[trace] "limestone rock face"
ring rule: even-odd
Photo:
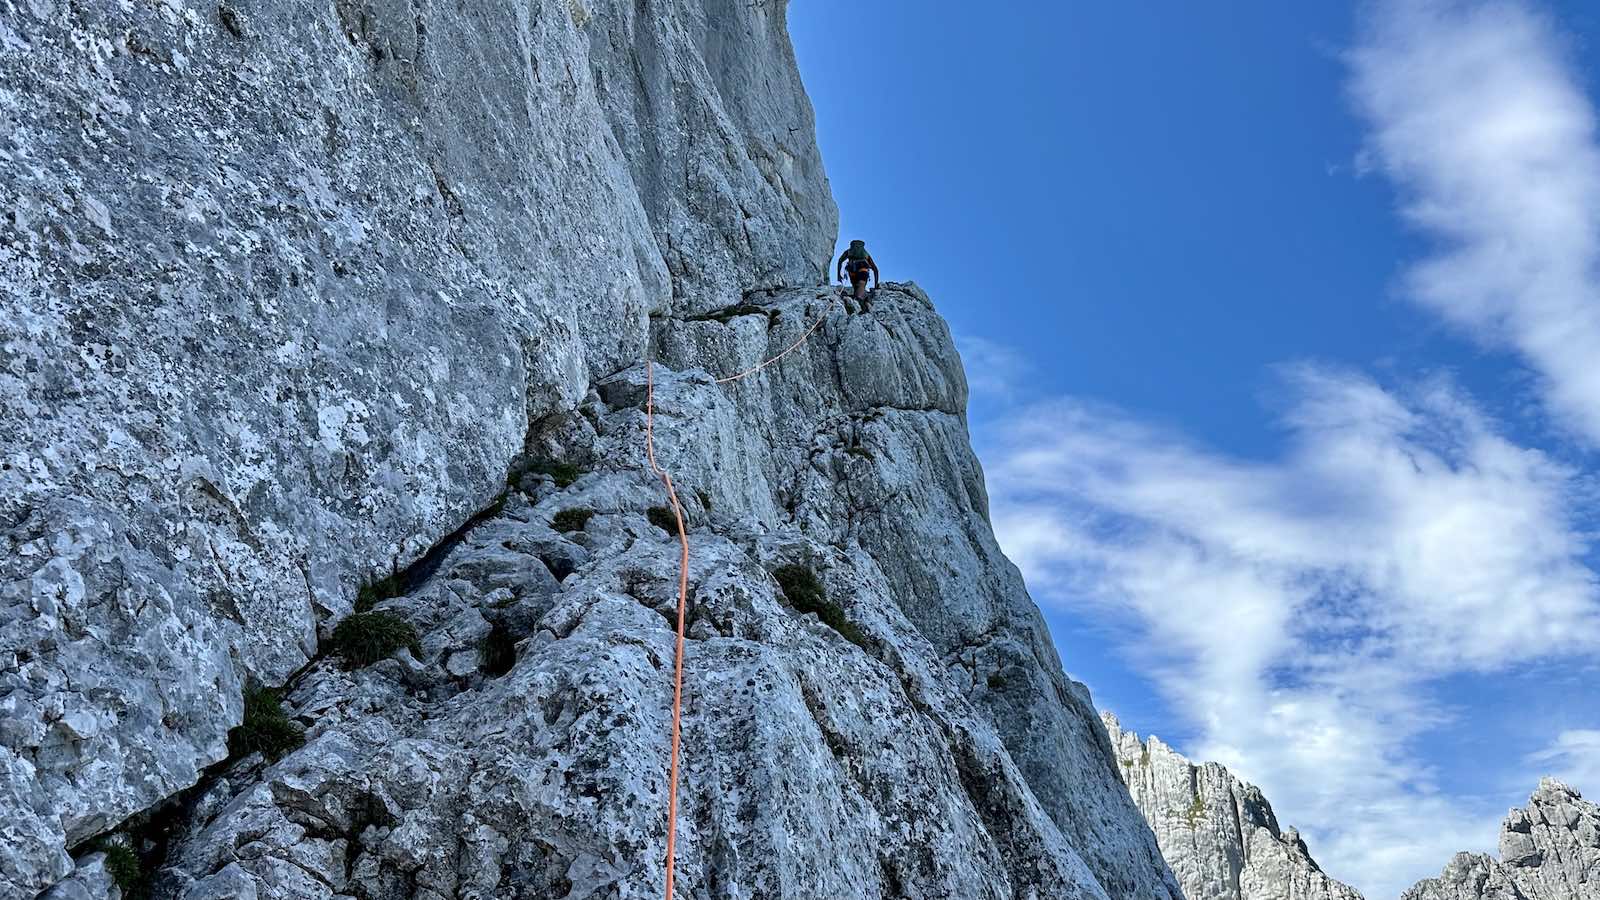
[[[677,479],[693,538],[679,866],[685,896],[1084,898],[1178,900],[1180,891],[1116,775],[1110,744],[1083,687],[1066,680],[1037,610],[991,535],[981,472],[967,444],[965,379],[945,325],[915,286],[886,284],[865,307],[818,286],[837,221],[787,37],[785,3],[765,0],[532,0],[502,2],[0,0],[0,449],[0,898],[117,896],[97,840],[113,832],[152,868],[149,896],[200,898],[654,897],[662,877],[677,545],[659,524],[665,496],[644,461],[646,356],[654,355],[656,451]],[[250,684],[278,687],[306,742],[274,758],[230,748]],[[363,587],[368,599],[418,632],[372,665],[351,667],[331,650]],[[785,565],[814,571],[828,599],[789,596],[773,575]],[[806,345],[748,380],[716,384],[791,345],[820,318]]]
[[[686,897],[1182,898],[1117,777],[1084,689],[1067,681],[1012,570],[988,576],[969,568],[993,553],[978,469],[965,440],[964,381],[946,328],[914,286],[885,285],[863,312],[829,288],[773,293],[725,318],[658,320],[654,396],[656,451],[684,500],[691,542],[678,875]],[[285,703],[307,727],[307,744],[273,763],[254,755],[227,766],[185,805],[156,887],[170,897],[658,897],[662,875],[678,541],[649,517],[665,495],[645,464],[646,371],[637,365],[602,379],[576,412],[540,421],[529,438],[540,453],[578,462],[579,477],[565,486],[542,474],[519,477],[502,507],[441,546],[411,576],[407,592],[378,604],[418,627],[421,647],[354,671],[321,658],[291,682]],[[907,552],[886,553],[891,518],[949,571],[917,581]],[[819,609],[788,595],[772,574],[789,565],[815,572],[828,598]],[[806,346],[750,379],[719,387],[712,377],[744,368],[791,344],[819,316],[823,323]],[[1028,772],[1046,753],[1025,741],[1061,748],[1058,764],[1074,775],[1035,783]],[[514,657],[497,666],[483,649],[495,635]],[[593,513],[573,529],[574,509]]]
[[[1121,773],[1135,802],[1156,835],[1162,853],[1182,885],[1186,900],[1361,900],[1360,893],[1324,874],[1295,829],[1281,829],[1270,805],[1258,788],[1241,781],[1216,762],[1196,765],[1153,736],[1143,741],[1133,732],[1123,730],[1114,715],[1101,714],[1115,748]]]
[[[1511,810],[1501,826],[1498,861],[1482,854],[1461,853],[1452,859],[1438,878],[1422,881],[1404,894],[1402,900],[1597,900],[1600,896],[1600,807],[1583,799],[1579,793],[1554,779],[1543,779],[1525,808]]]
[[[31,894],[71,868],[65,849],[196,780],[239,718],[242,679],[279,683],[316,653],[320,632],[349,608],[357,585],[410,562],[496,496],[532,419],[578,405],[595,377],[636,363],[647,344],[647,314],[724,307],[747,285],[813,284],[832,245],[836,216],[786,36],[784,4],[704,0],[639,5],[619,0],[495,2],[242,0],[136,3],[0,0],[0,728],[0,895]]]

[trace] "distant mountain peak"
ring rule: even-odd
[[[1154,736],[1142,740],[1135,732],[1124,730],[1113,713],[1101,713],[1118,759],[1118,768],[1136,804],[1155,834],[1161,851],[1191,900],[1362,900],[1358,891],[1327,876],[1313,858],[1297,829],[1280,827],[1269,802],[1258,788],[1242,781],[1218,763],[1193,763]]]
[[[1406,892],[1401,900],[1600,900],[1600,807],[1583,799],[1580,793],[1557,779],[1542,778],[1527,806],[1509,811],[1501,826],[1498,860],[1486,854],[1458,853],[1437,878],[1424,880]]]

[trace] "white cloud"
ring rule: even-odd
[[[1264,789],[1286,822],[1298,823],[1324,868],[1381,899],[1437,872],[1455,851],[1494,849],[1501,802],[1448,795],[1423,748],[1430,732],[1472,709],[1439,692],[1452,675],[1500,672],[1533,662],[1593,665],[1600,656],[1600,588],[1585,561],[1593,551],[1575,512],[1594,497],[1594,478],[1504,438],[1474,405],[1442,380],[1396,392],[1358,375],[1300,366],[1287,370],[1289,447],[1278,459],[1252,460],[1223,454],[1110,409],[1070,400],[1021,409],[983,450],[998,535],[1041,599],[1121,626],[1127,650],[1198,735],[1186,752],[1223,762]],[[1540,395],[1553,420],[1593,445],[1600,440],[1600,204],[1600,155],[1595,116],[1553,25],[1520,1],[1379,0],[1360,46],[1349,54],[1351,95],[1371,129],[1355,170],[1382,173],[1397,186],[1404,218],[1435,243],[1430,257],[1406,273],[1407,296],[1486,345],[1512,349],[1538,375]],[[1500,764],[1550,772],[1578,784],[1600,782],[1600,731],[1561,732],[1544,750]],[[974,382],[974,393],[1002,401],[1016,396],[1005,378]]]
[[[1019,386],[1031,370],[1031,364],[1020,354],[1008,346],[976,335],[959,334],[955,338],[963,363],[972,399],[977,402],[999,404],[1014,402],[1019,397]]]
[[[1401,190],[1404,217],[1439,243],[1437,255],[1410,271],[1406,286],[1411,297],[1486,343],[1513,347],[1542,375],[1547,407],[1564,423],[1592,442],[1600,442],[1600,370],[1592,359],[1600,344],[1600,160],[1595,114],[1567,60],[1565,48],[1552,25],[1521,2],[1469,3],[1414,0],[1383,5],[1361,47],[1351,54],[1352,95],[1371,127],[1371,144],[1362,158],[1385,173]]]
[[[1527,761],[1532,769],[1540,774],[1549,774],[1561,780],[1590,797],[1600,796],[1600,730],[1581,729],[1561,732],[1550,746],[1529,756]]]
[[[1398,394],[1353,374],[1300,367],[1288,370],[1290,446],[1281,460],[1255,461],[1226,457],[1107,409],[1067,400],[1024,409],[984,451],[997,533],[1042,600],[1134,626],[1128,652],[1200,734],[1189,753],[1224,763],[1261,786],[1286,820],[1301,826],[1324,868],[1381,898],[1439,870],[1458,849],[1492,849],[1501,809],[1483,810],[1437,793],[1429,765],[1409,748],[1451,714],[1431,699],[1430,682],[1457,672],[1490,672],[1539,658],[1593,653],[1600,645],[1600,592],[1581,558],[1589,550],[1566,505],[1574,472],[1499,435],[1476,409],[1443,381]]]

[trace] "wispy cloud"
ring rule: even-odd
[[[1472,708],[1440,687],[1458,675],[1507,672],[1532,663],[1593,666],[1600,657],[1600,594],[1581,512],[1594,495],[1593,476],[1511,440],[1448,380],[1387,387],[1357,373],[1302,366],[1285,370],[1287,450],[1266,461],[1222,453],[1109,408],[1069,399],[1014,409],[1001,429],[979,431],[998,534],[1041,600],[1123,627],[1127,653],[1198,736],[1185,751],[1225,763],[1262,786],[1287,821],[1301,825],[1324,867],[1380,899],[1438,870],[1457,849],[1492,850],[1503,807],[1444,792],[1423,739]],[[1513,0],[1377,0],[1350,62],[1350,94],[1370,133],[1354,169],[1384,175],[1397,187],[1403,217],[1434,243],[1428,257],[1405,273],[1405,294],[1484,345],[1509,349],[1533,371],[1550,421],[1593,446],[1600,441],[1600,248],[1600,151],[1594,111],[1551,20]],[[1526,757],[1492,761],[1504,771],[1484,776],[1497,790],[1503,776],[1544,770],[1600,791],[1600,731],[1569,729]],[[1017,398],[1003,378],[972,383],[993,402]]]
[[[1600,729],[1565,730],[1545,749],[1529,755],[1527,761],[1530,768],[1537,773],[1552,775],[1581,790],[1587,788],[1594,792],[1600,792]]]
[[[962,360],[972,397],[975,402],[992,405],[1016,402],[1020,398],[1022,384],[1033,367],[1025,357],[1007,345],[977,335],[957,334],[955,338]]]
[[[1129,652],[1201,736],[1189,752],[1225,763],[1262,786],[1290,820],[1304,826],[1324,867],[1382,898],[1439,869],[1455,850],[1492,847],[1500,810],[1481,810],[1436,792],[1429,764],[1411,751],[1418,737],[1450,715],[1430,698],[1430,682],[1454,673],[1495,671],[1547,655],[1593,653],[1600,645],[1600,592],[1581,558],[1589,549],[1566,502],[1575,473],[1544,455],[1509,442],[1450,384],[1436,380],[1399,393],[1356,374],[1302,366],[1285,371],[1291,444],[1283,459],[1251,462],[1214,452],[1105,408],[1067,400],[1027,408],[985,450],[997,533],[1043,600],[1134,627]]]
[[[1380,4],[1362,45],[1350,54],[1352,96],[1371,127],[1370,145],[1363,158],[1390,178],[1401,192],[1404,217],[1438,242],[1437,254],[1408,273],[1406,288],[1411,297],[1489,345],[1513,347],[1543,378],[1547,405],[1560,421],[1592,443],[1600,443],[1600,371],[1592,357],[1600,342],[1600,160],[1595,113],[1569,63],[1567,49],[1551,22],[1520,2],[1471,3],[1413,0]]]

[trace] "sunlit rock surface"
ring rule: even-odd
[[[1498,860],[1482,854],[1459,853],[1445,868],[1440,877],[1421,882],[1404,894],[1402,900],[1597,900],[1600,896],[1600,808],[1561,782],[1549,778],[1542,781],[1526,807],[1512,810],[1501,825]]]
[[[574,0],[456,5],[369,0],[128,3],[0,0],[0,406],[0,799],[6,811],[0,884],[27,894],[69,871],[67,848],[191,783],[222,755],[246,677],[279,683],[317,651],[320,630],[349,609],[357,584],[411,561],[496,497],[532,418],[574,408],[595,378],[638,361],[646,344],[647,316],[726,306],[745,285],[813,284],[832,245],[835,214],[789,48],[782,4],[733,2],[603,3]]]
[[[716,897],[1180,897],[1115,773],[1081,687],[1066,682],[1032,607],[993,546],[961,412],[966,387],[946,329],[916,288],[890,285],[853,313],[831,288],[777,293],[728,320],[659,320],[655,399],[656,450],[684,498],[692,547],[678,875],[689,894]],[[378,604],[418,625],[422,648],[353,672],[322,659],[293,682],[286,703],[309,726],[306,745],[276,762],[242,759],[192,800],[157,884],[176,898],[251,896],[650,897],[661,889],[678,542],[648,515],[666,500],[644,463],[645,370],[637,365],[601,380],[576,412],[540,421],[529,438],[542,454],[576,462],[582,474],[563,488],[547,475],[521,475],[499,513],[482,519],[427,561],[406,594]],[[815,572],[834,615],[801,612],[771,575],[786,564]],[[825,319],[810,343],[779,364],[732,387],[712,381],[787,346],[819,315]],[[921,584],[909,552],[889,553],[891,529],[939,550],[926,563],[954,568]],[[1044,750],[1029,743],[1063,748],[1053,763],[1074,776],[1032,784],[1026,765],[1043,765]],[[515,646],[514,661],[494,668],[483,650],[492,633]],[[558,530],[562,511],[593,511],[580,530]],[[1002,568],[998,578],[971,561],[988,553]]]
[[[693,540],[679,862],[684,897],[1171,898],[1181,894],[1116,774],[1110,745],[1083,687],[1066,680],[1038,612],[990,533],[982,477],[966,439],[965,380],[945,326],[916,287],[888,284],[863,308],[819,287],[837,222],[778,2],[545,0],[447,6],[379,0],[130,3],[0,0],[0,532],[0,898],[117,897],[99,842],[110,837],[144,856],[152,897],[655,897],[662,881],[676,543],[657,523],[664,494],[644,465],[644,358],[655,354],[657,452],[679,481]],[[350,669],[328,652],[335,627],[352,615],[360,587],[394,574],[393,589],[370,598],[417,629],[418,644]],[[227,751],[248,682],[277,686],[306,740],[277,759]],[[814,571],[828,599],[801,610],[772,577],[782,565]],[[818,316],[823,322],[802,349],[745,381],[716,384],[791,345]]]
[[[1136,733],[1125,731],[1113,715],[1102,714],[1115,749],[1122,776],[1134,800],[1157,837],[1161,852],[1180,882],[1187,900],[1362,900],[1358,892],[1323,873],[1295,829],[1281,829],[1271,807],[1259,789],[1244,782],[1216,763],[1194,764],[1153,736],[1142,741]]]

